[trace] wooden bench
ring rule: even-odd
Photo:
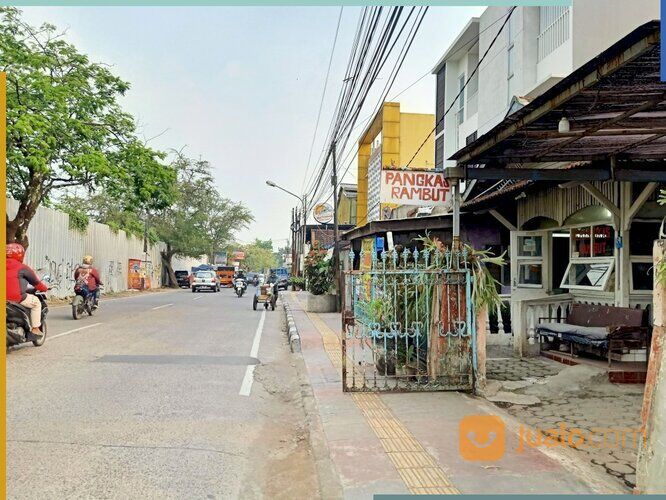
[[[642,309],[574,303],[565,318],[540,318],[535,331],[539,337],[540,348],[542,352],[544,339],[551,341],[555,340],[570,344],[571,355],[575,357],[574,346],[580,351],[588,352],[607,358],[610,367],[614,353],[620,357],[632,349],[648,349],[649,343],[650,329],[647,325],[646,312]]]

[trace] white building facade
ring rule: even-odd
[[[438,124],[435,140],[435,162],[438,169],[453,165],[447,158],[467,144],[491,129],[505,118],[515,98],[533,99],[579,67],[645,22],[660,18],[660,0],[608,0],[601,3],[594,0],[573,0],[571,6],[517,7],[476,73],[472,74],[479,61],[499,32],[511,8],[503,6],[488,7],[479,18],[472,18],[434,68],[432,73],[437,75],[436,120]],[[440,124],[440,118],[455,100],[453,108]],[[471,74],[472,78],[457,98]]]

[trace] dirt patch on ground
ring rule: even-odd
[[[281,499],[304,498],[322,498],[320,490],[315,461],[310,444],[309,433],[298,374],[294,361],[290,361],[286,360],[257,366],[255,373],[255,387],[261,386],[260,398],[269,400],[265,415],[267,424],[262,427],[256,445],[250,446],[249,459],[254,463],[253,476],[245,481],[246,486],[241,495],[244,498],[274,498]]]
[[[498,395],[509,393],[515,398],[534,398],[536,402],[516,404],[507,398],[495,403],[532,429],[533,436],[552,435],[561,441],[562,428],[568,429],[567,437],[576,434],[576,446],[567,445],[575,450],[580,458],[590,464],[594,470],[608,474],[610,479],[628,492],[635,486],[636,480],[635,472],[643,390],[643,384],[611,384],[605,370],[583,365],[567,367],[550,360],[537,358],[533,359],[512,359],[488,360],[493,373],[488,383],[500,388]]]

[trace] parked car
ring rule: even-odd
[[[203,289],[211,290],[214,292],[220,292],[220,283],[219,279],[214,271],[200,271],[195,274],[191,287],[192,292],[194,293]]]
[[[176,277],[178,286],[182,288],[184,287],[189,289],[190,285],[190,274],[188,271],[182,270],[176,270],[178,271],[174,271],[174,273]]]

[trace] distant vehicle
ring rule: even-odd
[[[274,274],[276,277],[276,284],[278,290],[288,290],[289,280],[290,276],[288,270],[285,268],[275,268],[270,270],[270,274]]]
[[[177,270],[179,271],[174,271],[174,273],[176,277],[178,286],[182,288],[182,287],[189,288],[190,286],[190,274],[188,271],[182,270]]]
[[[233,287],[233,282],[235,274],[235,266],[218,266],[216,272],[220,282],[220,286],[227,287]]]
[[[253,282],[254,286],[257,286],[265,282],[265,276],[263,273],[260,273],[256,274]]]
[[[220,292],[220,282],[215,272],[211,271],[199,271],[194,274],[194,278],[191,287],[192,293],[196,293],[202,289],[208,289],[214,292]]]

